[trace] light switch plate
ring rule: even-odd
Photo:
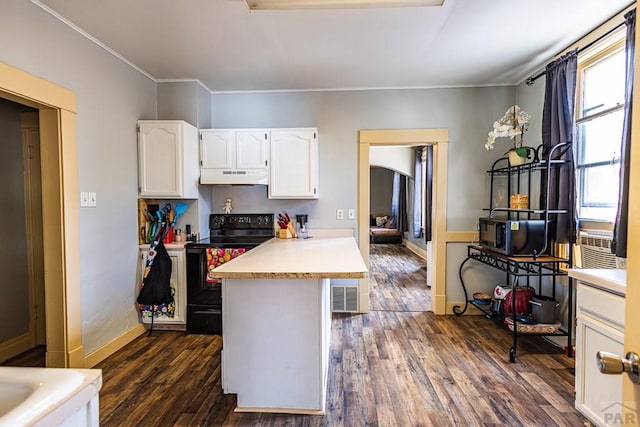
[[[350,220],[354,220],[355,218],[355,209],[349,209],[348,212],[348,219]]]
[[[80,207],[96,207],[97,205],[96,192],[81,192],[80,195]]]

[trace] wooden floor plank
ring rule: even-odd
[[[151,337],[140,337],[98,365],[103,371],[103,387],[100,393],[101,426],[293,426],[298,427],[359,426],[453,426],[482,425],[529,426],[533,425],[583,426],[586,421],[573,407],[573,359],[565,357],[560,350],[538,337],[525,337],[518,341],[518,363],[509,363],[508,358],[511,336],[505,329],[479,316],[435,316],[430,310],[430,290],[426,285],[425,263],[400,245],[372,245],[370,262],[371,280],[370,298],[372,311],[365,314],[333,313],[326,415],[314,416],[275,414],[235,413],[236,397],[223,393],[221,381],[221,336],[195,335],[180,332],[154,331]]]

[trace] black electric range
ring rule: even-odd
[[[209,270],[254,248],[275,236],[273,214],[211,214],[209,218],[210,238],[190,243],[186,246],[187,268],[187,332],[194,333],[201,333],[222,334],[222,312],[221,281],[207,277]]]

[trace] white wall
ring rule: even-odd
[[[211,121],[211,93],[196,81],[176,81],[174,82],[161,82],[157,84],[157,107],[159,120],[183,120],[195,126],[200,129],[206,129],[210,127]]]
[[[22,0],[3,0],[0,16],[0,38],[8,42],[0,44],[0,60],[74,91],[78,98],[77,134],[79,190],[97,192],[97,207],[80,209],[80,234],[83,343],[88,354],[138,324],[138,314],[134,303],[137,254],[137,162],[135,126],[137,119],[156,119],[156,83],[86,39],[32,3]],[[357,204],[357,137],[360,129],[429,128],[448,128],[450,137],[448,213],[447,224],[449,230],[472,230],[484,204],[485,182],[480,178],[496,154],[484,150],[483,145],[491,124],[515,99],[514,87],[479,88],[218,94],[211,95],[210,127],[319,127],[321,200],[313,201],[267,201],[265,186],[211,188],[213,212],[221,212],[224,197],[233,197],[236,211],[254,212],[287,210],[291,213],[309,213],[311,228],[355,228],[355,221],[335,220],[335,209],[355,208]],[[196,116],[206,126],[207,95],[198,88]]]
[[[492,129],[492,125],[515,101],[515,87],[486,87],[476,88],[341,91],[337,92],[308,92],[246,93],[213,94],[212,99],[212,127],[318,127],[320,158],[320,199],[312,202],[282,201],[266,200],[266,190],[259,190],[255,187],[230,187],[212,190],[214,209],[220,211],[225,197],[232,197],[236,208],[236,199],[243,202],[235,212],[249,212],[286,210],[290,213],[305,213],[309,215],[310,228],[340,228],[355,227],[355,221],[336,220],[335,210],[357,207],[357,153],[358,131],[364,129],[445,128],[449,129],[449,139],[447,229],[451,231],[474,231],[479,217],[484,216],[489,196],[487,171],[493,162],[504,154],[500,149],[488,151],[484,148],[488,132]],[[463,301],[462,290],[458,277],[458,268],[466,252],[466,244],[452,244],[447,247],[446,287],[447,301]],[[475,280],[472,273],[468,280],[478,286],[489,287],[496,281]]]
[[[335,209],[355,208],[357,200],[357,151],[358,131],[364,129],[428,128],[449,128],[449,159],[448,230],[472,231],[485,203],[485,171],[498,153],[485,151],[486,136],[496,117],[500,117],[515,100],[515,89],[511,87],[478,88],[343,91],[327,92],[226,93],[212,95],[212,126],[233,128],[252,127],[319,127],[320,171],[320,200],[312,202],[280,201],[266,200],[266,192],[252,187],[228,187],[224,191],[213,189],[214,209],[221,210],[224,197],[243,199],[243,204],[237,211],[274,211],[287,209],[296,213],[308,213],[311,227],[333,228],[354,227],[355,221],[335,220]]]
[[[97,208],[80,208],[80,271],[83,343],[86,354],[113,340],[139,323],[135,300],[137,249],[137,164],[136,120],[156,118],[156,86],[153,81],[85,38],[31,2],[23,0],[2,0],[0,18],[0,61],[41,77],[76,92],[78,102],[77,137],[79,191],[95,191],[97,195]]]
[[[414,149],[411,147],[394,147],[374,146],[370,148],[370,158],[369,162],[371,166],[378,166],[397,171],[413,179],[415,166],[415,158]]]

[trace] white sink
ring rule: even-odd
[[[28,396],[34,391],[33,387],[24,384],[16,383],[2,382],[0,385],[0,417],[2,417],[14,408],[27,399]]]
[[[36,368],[0,367],[0,427],[36,425],[43,422],[46,416],[50,416],[55,410],[89,385],[93,385],[95,389],[92,393],[96,395],[101,386],[101,372],[97,370],[85,370],[50,368]],[[56,418],[61,422],[61,414],[57,414]]]

